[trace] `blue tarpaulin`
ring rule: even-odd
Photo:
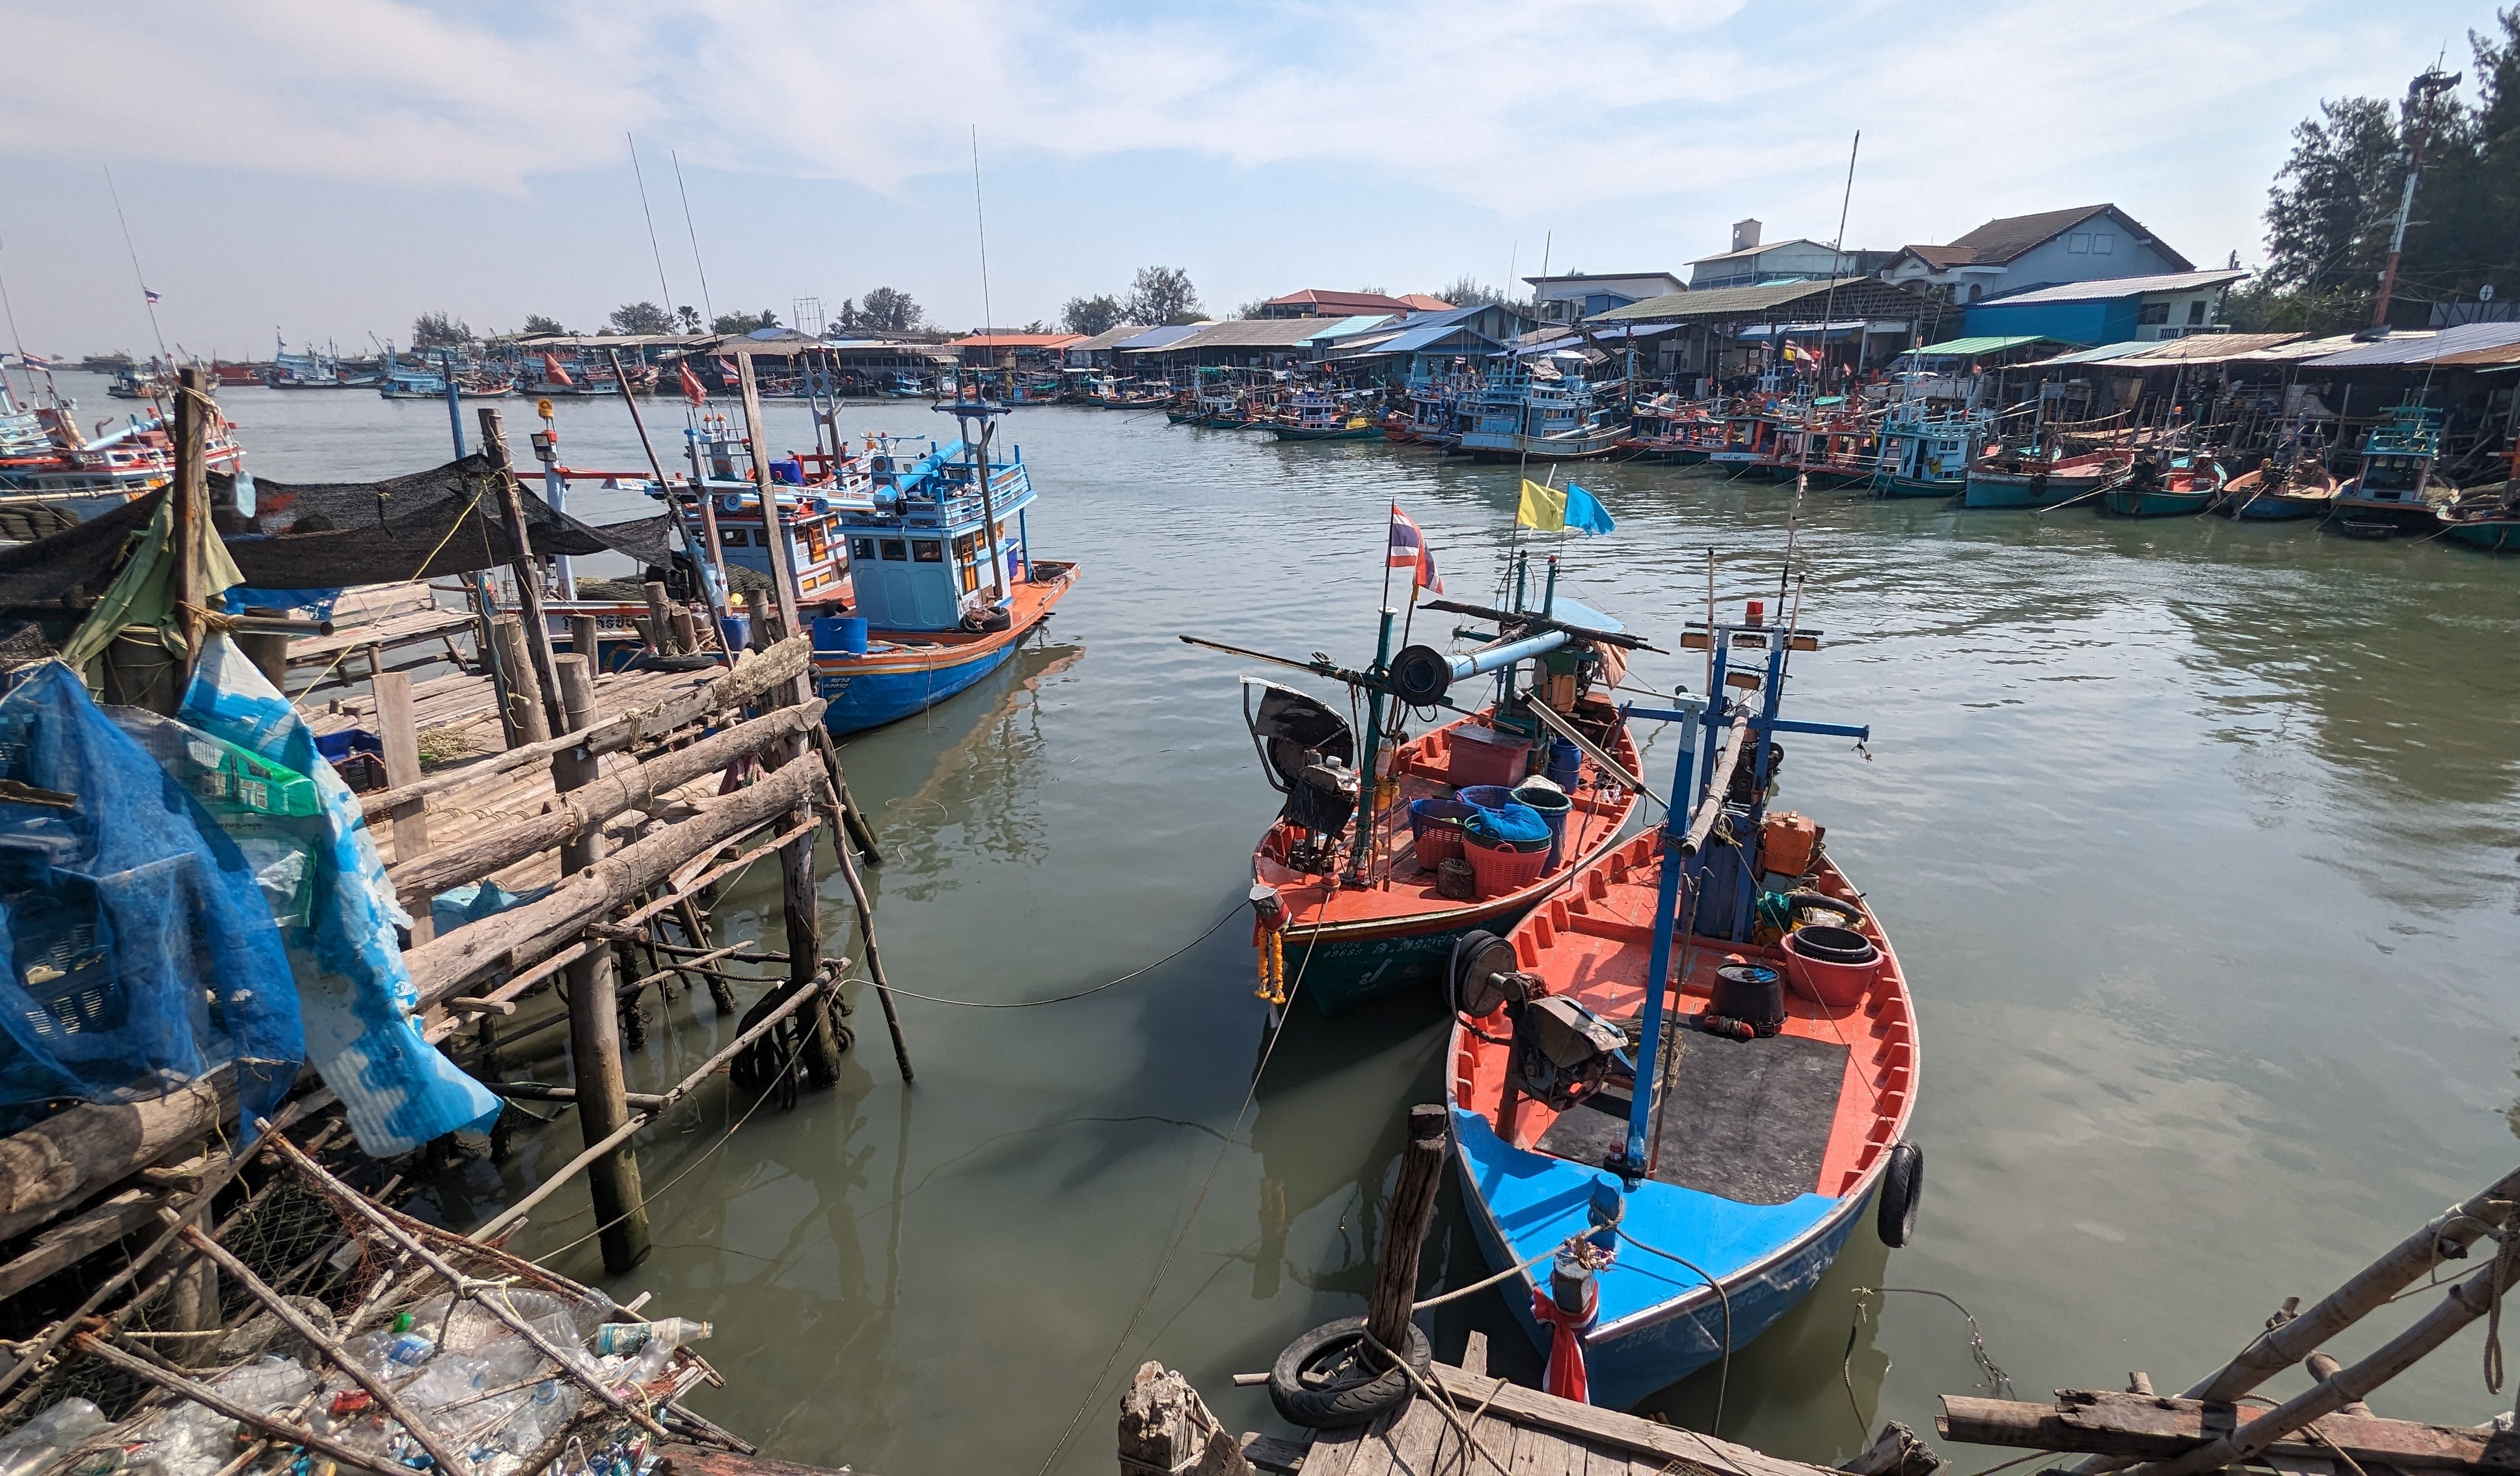
[[[51,662],[35,669],[0,702],[0,776],[24,787],[0,801],[0,1110],[12,1119],[40,1116],[54,1099],[127,1100],[158,1095],[232,1063],[247,1122],[273,1109],[298,1072],[306,1049],[289,961],[250,861],[194,795],[94,703],[76,672]]]

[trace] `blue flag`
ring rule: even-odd
[[[1563,519],[1563,528],[1589,534],[1607,534],[1614,530],[1614,522],[1600,502],[1592,493],[1571,482],[1567,487]]]

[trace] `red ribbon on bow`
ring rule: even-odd
[[[1565,1312],[1547,1292],[1533,1291],[1532,1308],[1534,1318],[1551,1328],[1551,1344],[1543,1388],[1546,1393],[1578,1403],[1589,1403],[1589,1382],[1582,1332],[1593,1324],[1598,1315],[1598,1282],[1586,1281],[1586,1305],[1580,1317]]]

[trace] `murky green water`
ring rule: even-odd
[[[1963,1302],[2022,1394],[2120,1383],[2131,1368],[2181,1385],[2223,1361],[2285,1295],[2316,1296],[2430,1215],[2510,1166],[2520,988],[2520,566],[2442,545],[2362,545],[2301,527],[1991,514],[1821,493],[1802,508],[1805,618],[1832,638],[1796,668],[1798,715],[1872,723],[1869,761],[1833,739],[1788,742],[1785,800],[1817,817],[1892,930],[1919,1001],[1927,1195],[1913,1246],[1888,1253],[1865,1229],[1806,1305],[1733,1361],[1720,1432],[1791,1455],[1834,1459],[1888,1417],[1929,1428],[1936,1395],[1977,1382],[1961,1315],[1933,1298],[1891,1294],[1857,1327],[1858,1286],[1930,1287]],[[1265,1034],[1238,920],[1157,971],[1079,1002],[1027,1011],[904,1004],[919,1084],[896,1081],[872,1000],[842,1087],[747,1117],[714,1087],[644,1145],[657,1250],[615,1289],[719,1324],[710,1355],[730,1380],[697,1407],[785,1457],[896,1473],[1036,1470],[1075,1419],[1059,1470],[1108,1471],[1117,1390],[1146,1358],[1184,1368],[1236,1428],[1273,1427],[1262,1394],[1230,1386],[1305,1326],[1361,1310],[1405,1107],[1435,1096],[1439,1020],[1430,1000],[1327,1024],[1299,1010],[1252,1089]],[[1086,567],[1046,640],[1000,678],[921,718],[847,742],[845,759],[892,852],[876,880],[888,968],[907,989],[995,1002],[1067,992],[1145,965],[1214,924],[1242,894],[1249,845],[1275,808],[1237,716],[1237,662],[1177,643],[1186,629],[1270,650],[1369,658],[1383,505],[1395,497],[1424,526],[1455,592],[1485,593],[1511,511],[1512,475],[1373,444],[1285,445],[1096,411],[1036,410],[1012,422],[1045,497],[1031,519],[1039,552]],[[1700,611],[1710,545],[1726,602],[1775,591],[1789,511],[1785,491],[1667,468],[1579,470],[1620,521],[1616,535],[1567,549],[1571,588],[1651,634]],[[266,476],[371,476],[443,455],[443,409],[344,396],[234,392],[228,401]],[[2472,1334],[2375,1400],[2382,1413],[2472,1423],[2509,1405],[2483,1392]],[[457,1219],[549,1170],[578,1143],[565,1118],[500,1171],[477,1163],[442,1186]],[[661,1019],[633,1084],[671,1082],[724,1033],[703,996]],[[1501,1369],[1536,1376],[1537,1359],[1499,1302],[1479,1297],[1436,1318],[1438,1353],[1486,1328]],[[563,407],[571,459],[633,466],[636,446],[618,404]],[[537,1255],[586,1232],[583,1196],[566,1191],[520,1237]],[[1448,1189],[1438,1258],[1454,1283],[1482,1269]],[[1662,1401],[1684,1422],[1713,1418],[1711,1372]],[[850,426],[929,429],[916,404],[849,410]],[[2341,1356],[2376,1346],[2419,1301],[2342,1341]],[[1667,688],[1684,667],[1647,658],[1637,681]],[[751,925],[768,898],[747,893],[720,920]],[[773,409],[774,434],[807,439],[800,412]],[[591,1246],[558,1264],[595,1276]]]

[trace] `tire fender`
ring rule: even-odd
[[[1894,1249],[1906,1246],[1912,1237],[1920,1202],[1924,1159],[1919,1145],[1905,1139],[1891,1148],[1878,1192],[1875,1226],[1882,1244]]]

